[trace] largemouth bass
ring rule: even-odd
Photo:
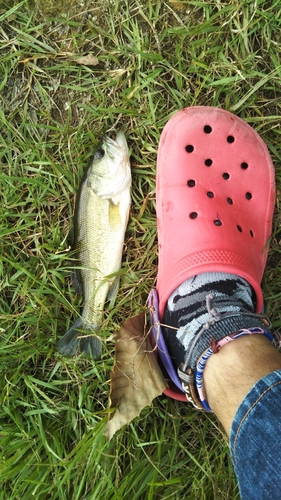
[[[102,351],[101,341],[97,335],[100,329],[103,319],[104,302],[115,292],[119,284],[118,277],[110,276],[120,270],[126,228],[128,221],[131,200],[130,196],[131,174],[128,146],[123,131],[118,131],[115,140],[106,135],[101,147],[97,149],[87,171],[79,192],[75,208],[74,226],[77,267],[76,272],[83,296],[83,310],[82,314],[58,342],[57,347],[62,354],[69,355],[75,355],[79,350],[96,359],[100,358]]]

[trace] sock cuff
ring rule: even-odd
[[[196,365],[203,352],[211,346],[211,341],[214,340],[217,342],[241,329],[259,328],[264,329],[265,325],[258,315],[244,313],[233,316],[229,316],[221,319],[204,331],[203,335],[198,340],[191,352],[190,359],[188,364],[193,372],[196,368]]]

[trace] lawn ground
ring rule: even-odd
[[[218,106],[233,112],[253,126],[267,144],[275,164],[278,193],[269,260],[263,283],[266,311],[276,329],[280,327],[280,196],[281,182],[280,114],[281,64],[281,13],[279,1],[233,1],[83,0],[13,1],[0,1],[0,179],[1,193],[0,216],[0,399],[0,500],[167,500],[239,500],[239,494],[225,436],[214,417],[197,412],[188,405],[160,397],[108,443],[103,434],[108,415],[109,374],[113,366],[114,345],[113,334],[124,319],[144,309],[146,300],[157,274],[157,241],[155,211],[155,166],[159,136],[168,118],[177,110],[192,105]],[[115,305],[106,311],[103,332],[105,338],[103,359],[95,363],[82,356],[71,359],[60,356],[55,343],[78,315],[81,300],[72,290],[70,276],[73,207],[80,179],[103,133],[120,127],[124,128],[130,149],[133,181],[132,206],[125,244],[120,289]],[[90,53],[96,57],[95,65],[78,64],[74,59]]]

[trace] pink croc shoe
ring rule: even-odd
[[[152,316],[154,342],[159,345],[159,337],[163,340],[159,326],[168,297],[180,284],[189,278],[200,273],[215,271],[236,274],[246,279],[255,290],[257,301],[256,313],[261,312],[263,304],[261,282],[267,258],[269,238],[271,234],[275,195],[274,168],[266,146],[258,134],[246,123],[234,115],[221,109],[210,107],[191,107],[179,111],[168,121],[161,135],[158,152],[157,169],[156,200],[159,248],[159,259],[156,292],[152,291],[149,301]],[[173,383],[168,391],[168,395],[186,401],[186,397],[174,369],[170,367],[167,359],[169,355],[164,345],[157,351]]]

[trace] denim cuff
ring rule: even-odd
[[[230,434],[230,451],[241,494],[242,500],[280,500],[280,475],[278,471],[280,466],[281,452],[281,370],[277,370],[260,379],[250,390],[240,405],[234,417]]]

